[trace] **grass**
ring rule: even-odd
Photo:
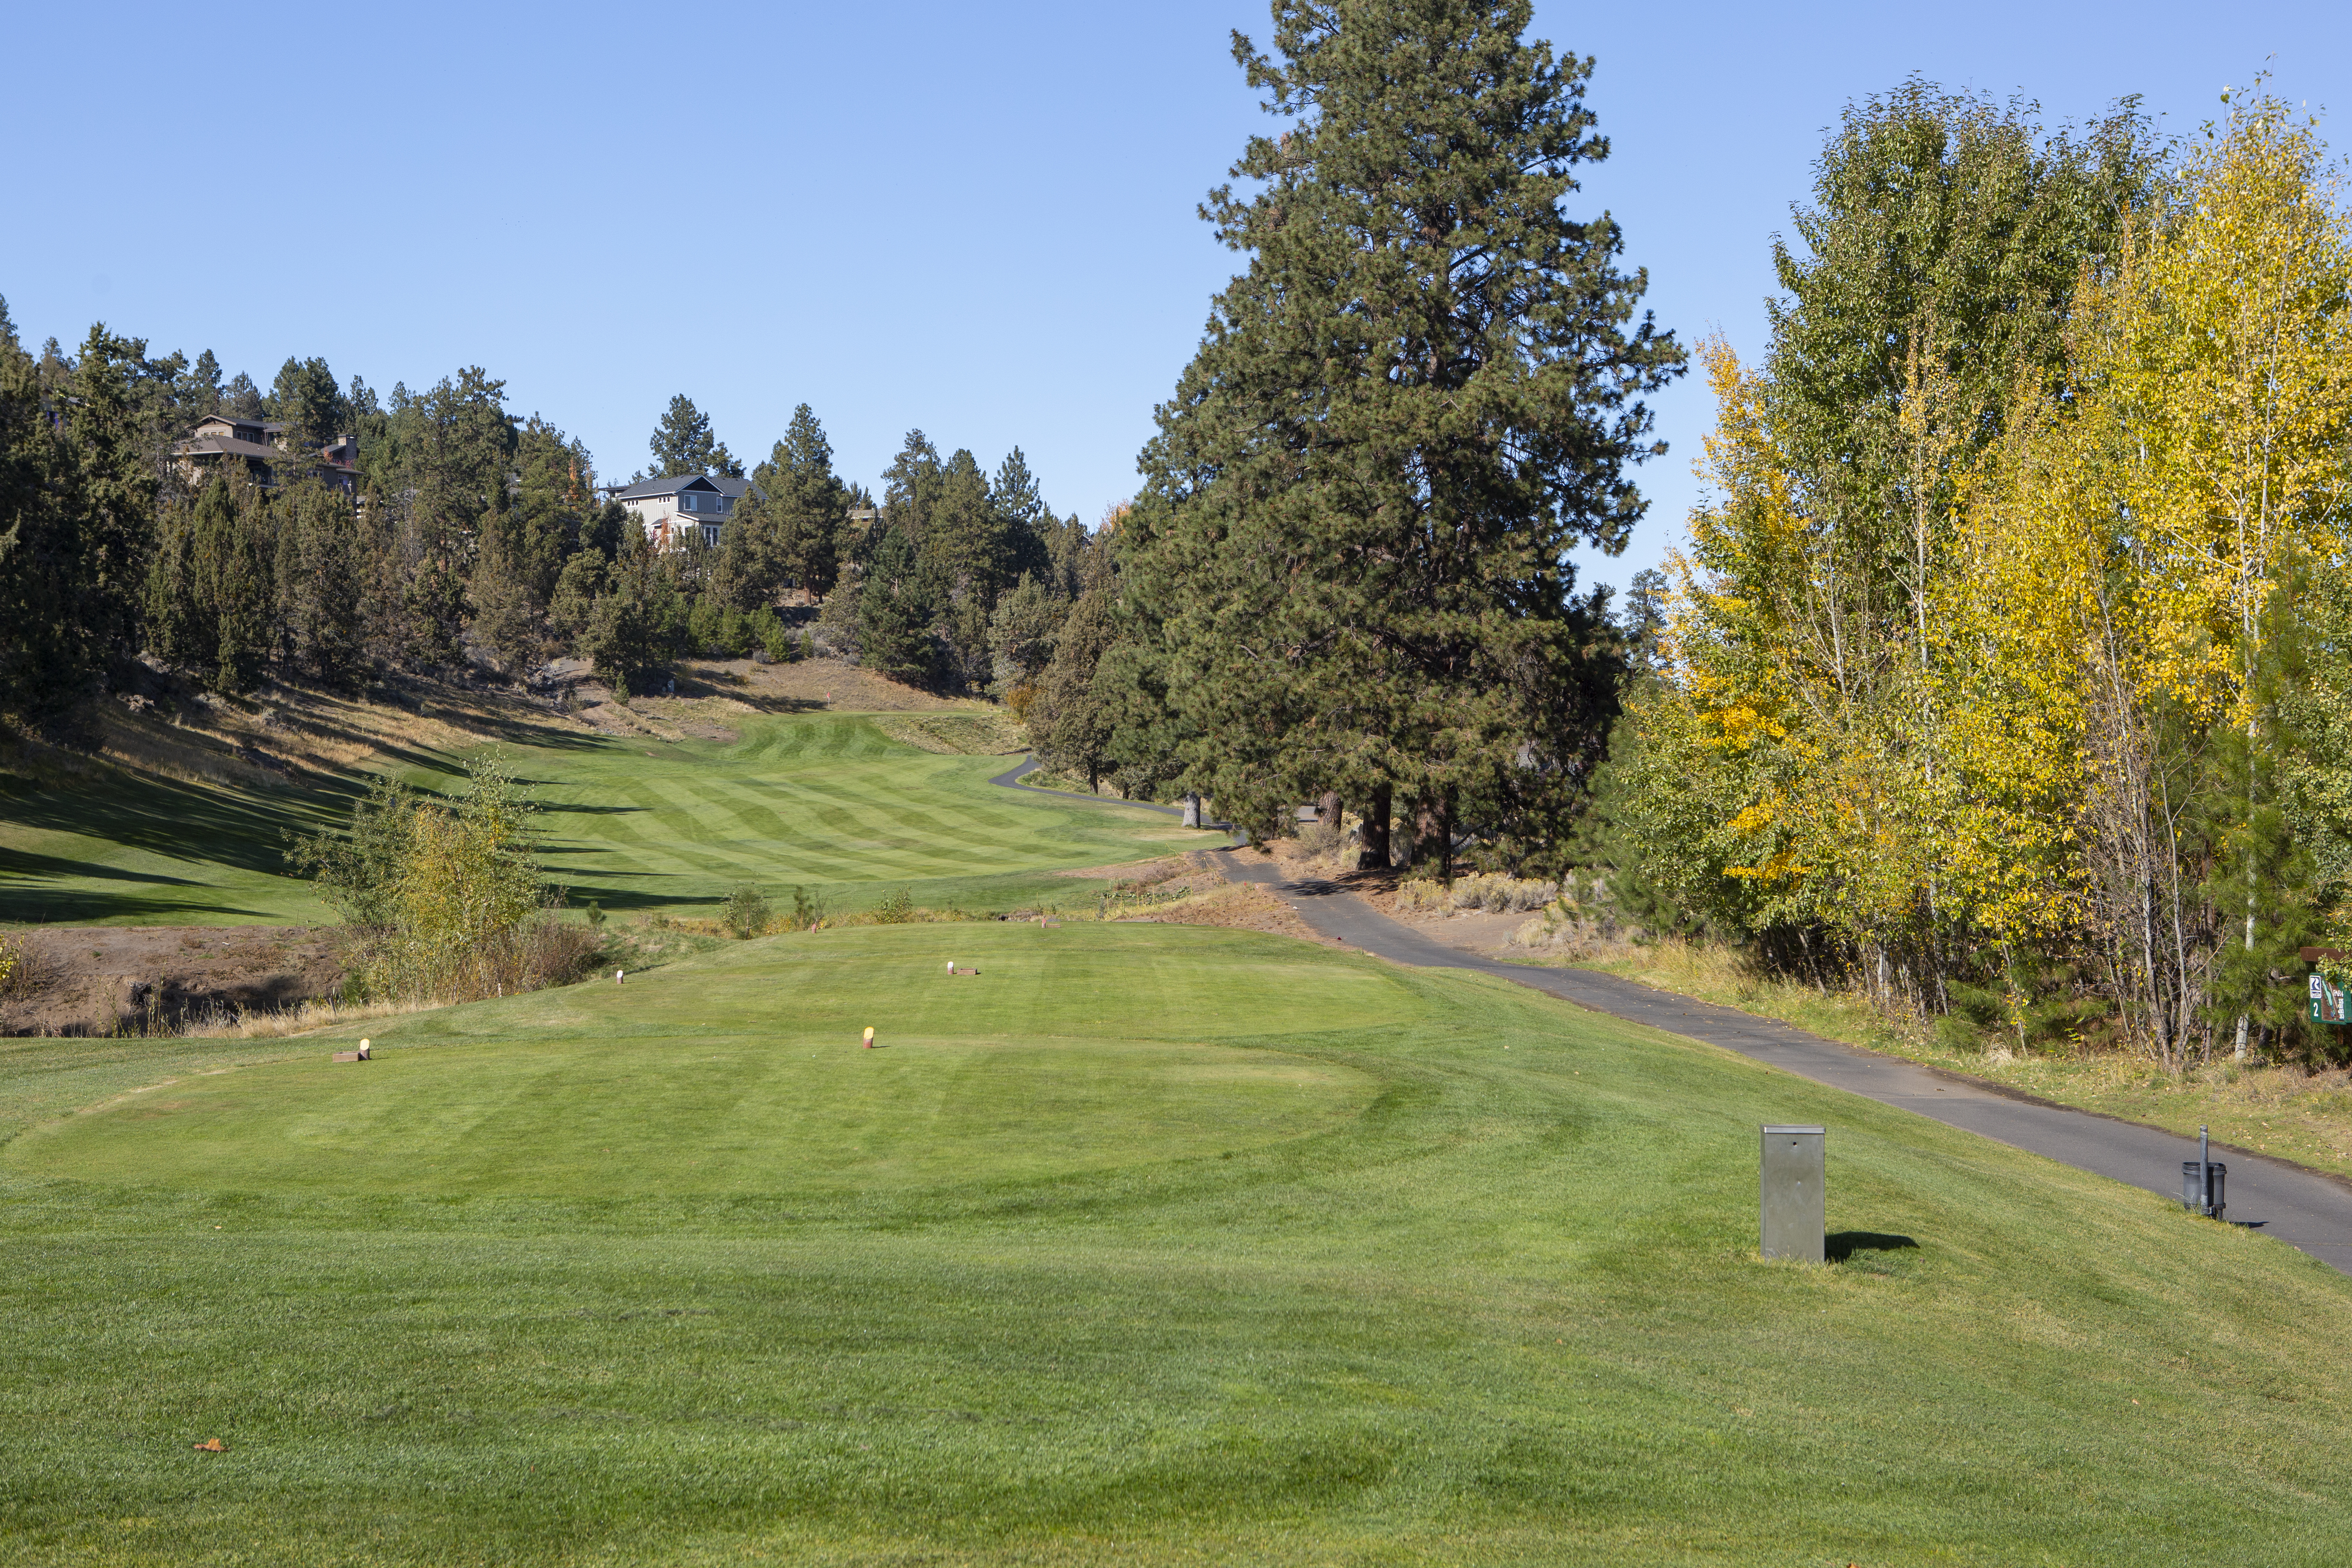
[[[987,784],[1003,760],[922,750],[892,739],[868,717],[826,714],[740,717],[733,741],[614,738],[523,728],[500,747],[545,807],[546,866],[577,907],[594,900],[608,910],[713,912],[738,883],[754,882],[777,900],[799,883],[845,910],[866,907],[903,886],[919,905],[983,911],[1088,900],[1097,889],[1053,873],[1221,842],[1152,814],[1019,795]],[[332,917],[308,882],[284,875],[284,834],[341,822],[353,790],[348,778],[310,788],[218,779],[186,782],[93,763],[56,775],[0,774],[0,921],[72,923],[314,923]],[[476,740],[453,731],[439,749],[406,748],[391,760],[394,770],[424,787],[452,788]],[[928,718],[929,744],[976,743],[987,716]]]
[[[2336,1344],[2352,1283],[2273,1241],[2189,1217],[2159,1199],[1477,974],[1409,970],[1274,937],[1177,927],[985,925],[848,929],[726,945],[629,980],[342,1027],[303,1042],[32,1040],[0,1043],[0,1561],[33,1563],[2334,1563],[2352,1531],[2352,1497],[2334,1459],[2352,1392]],[[1830,1125],[1832,1266],[1763,1264],[1754,1255],[1755,1125],[1816,1119]],[[366,1032],[380,1059],[332,1068],[327,1051]]]
[[[2310,1073],[2299,1065],[2237,1064],[2228,1059],[2226,1044],[2215,1063],[2171,1076],[2147,1058],[2118,1052],[2018,1055],[1995,1036],[1989,1049],[1954,1049],[1929,1037],[1917,1026],[1882,1013],[1859,995],[1761,974],[1743,954],[1724,947],[1670,941],[1645,946],[1620,945],[1611,957],[1583,960],[1580,965],[1617,973],[1670,991],[1774,1017],[1817,1034],[2012,1087],[2060,1104],[2158,1127],[2191,1138],[2205,1126],[2214,1140],[2352,1178],[2352,1070]]]

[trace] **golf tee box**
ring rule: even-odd
[[[1760,1248],[1763,1258],[1822,1262],[1825,1257],[1825,1130],[1822,1126],[1764,1125],[1761,1129],[1759,1181]]]

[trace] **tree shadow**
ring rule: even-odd
[[[1829,1262],[1844,1262],[1858,1253],[1916,1249],[1920,1244],[1908,1236],[1862,1231],[1829,1233],[1824,1239],[1824,1256]]]

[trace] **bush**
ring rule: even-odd
[[[914,907],[909,889],[902,887],[890,892],[874,908],[873,918],[876,923],[887,924],[908,923],[914,919]]]
[[[822,895],[810,896],[801,885],[793,888],[793,908],[787,929],[795,931],[814,930],[827,919],[827,905]]]
[[[723,920],[725,925],[738,939],[747,939],[764,934],[772,924],[772,915],[769,903],[756,887],[745,884],[737,887],[730,896]]]
[[[18,939],[0,933],[0,996],[15,995],[28,988],[31,968],[28,955],[23,944]]]
[[[1301,849],[1307,857],[1318,858],[1341,850],[1348,841],[1348,836],[1339,824],[1318,821],[1300,825],[1297,836]]]
[[[587,926],[566,924],[556,915],[562,893],[543,886],[532,858],[534,809],[500,761],[482,757],[470,764],[467,786],[452,801],[421,797],[394,781],[379,780],[355,806],[349,832],[297,839],[288,858],[296,868],[310,869],[352,929],[355,989],[368,999],[457,1001],[508,994],[576,978],[596,950],[597,934]]]
[[[772,607],[763,605],[753,612],[746,620],[747,636],[772,662],[792,662],[798,656],[798,649],[787,627]]]
[[[1456,877],[1450,893],[1442,883],[1433,879],[1410,880],[1398,887],[1399,903],[1407,910],[1426,912],[1445,912],[1453,910],[1479,910],[1500,913],[1530,912],[1542,910],[1561,895],[1559,883],[1516,879],[1500,873],[1480,873]]]

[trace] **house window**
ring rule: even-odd
[[[704,523],[702,527],[703,542],[707,547],[716,548],[719,544],[720,526],[714,523]]]
[[[692,511],[698,510],[698,497],[692,493],[684,493],[679,498],[679,504],[682,510]]]

